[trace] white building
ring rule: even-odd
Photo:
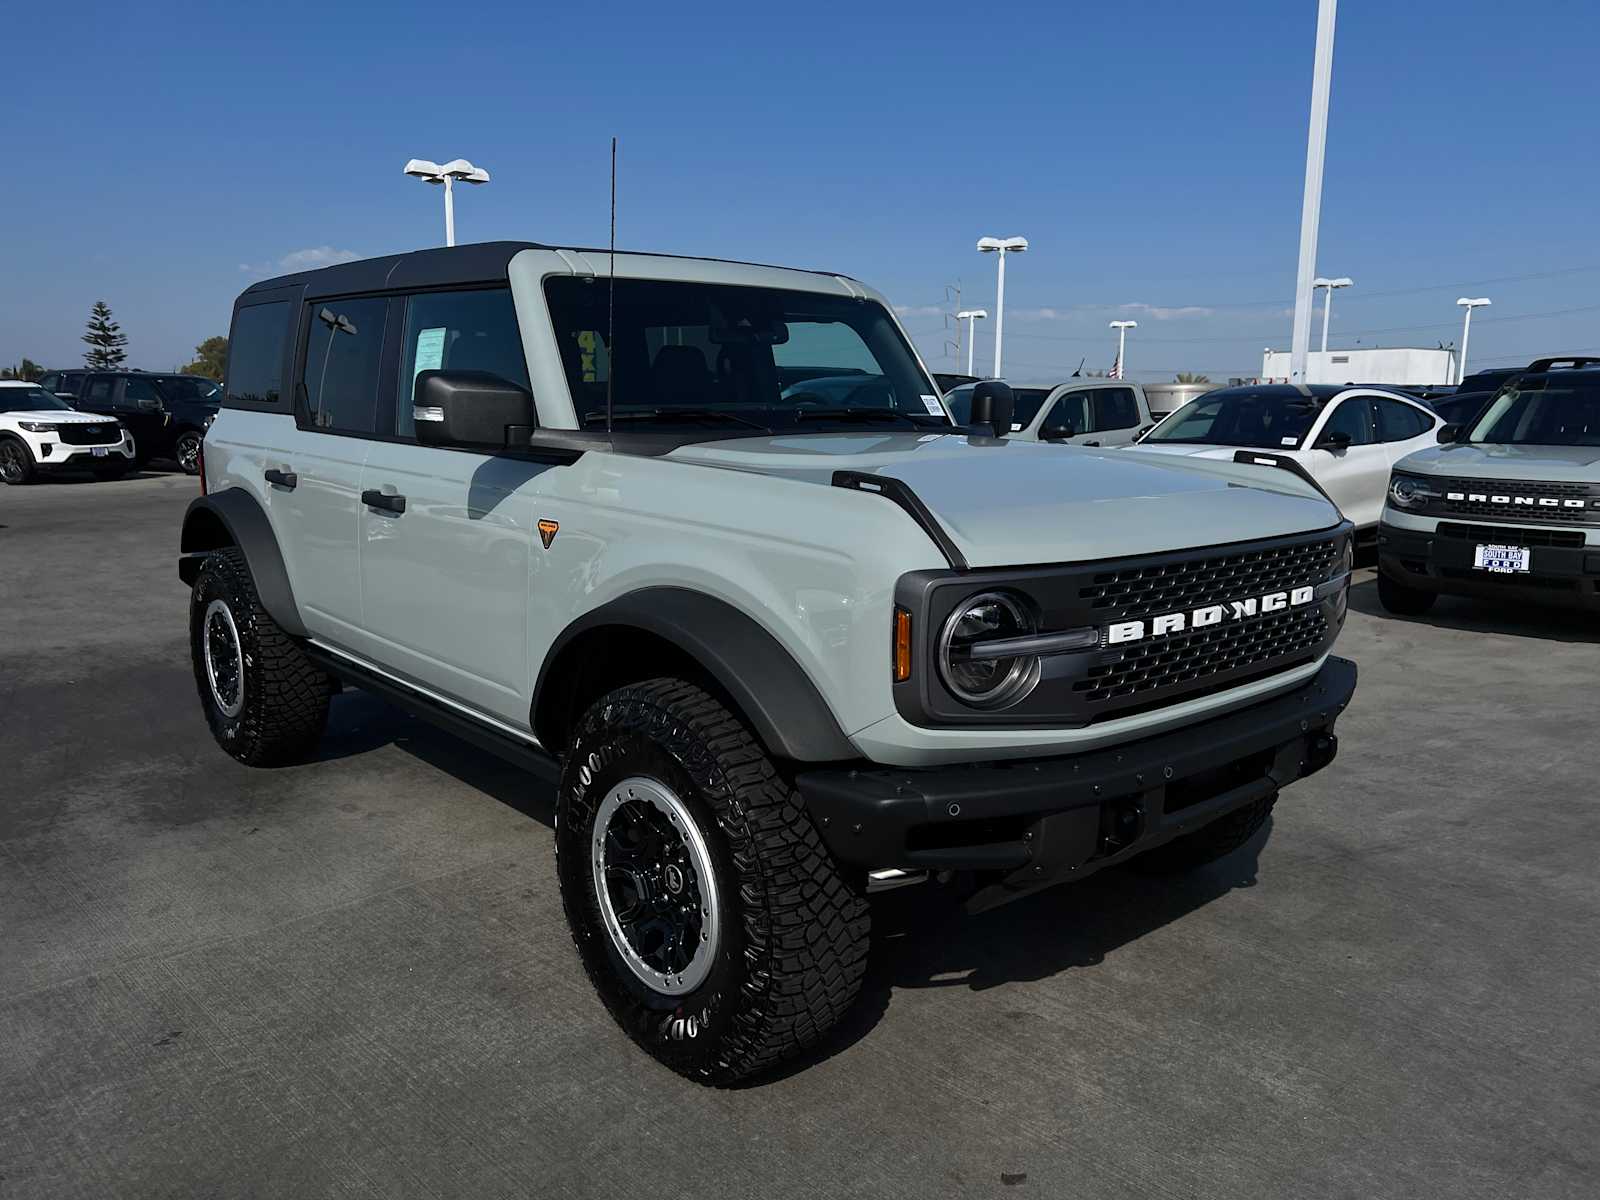
[[[1453,350],[1409,348],[1375,348],[1346,350],[1310,351],[1307,361],[1307,383],[1351,383],[1405,385],[1449,384],[1454,382],[1456,357]],[[1290,352],[1269,349],[1264,351],[1262,377],[1265,382],[1288,382],[1290,374]]]

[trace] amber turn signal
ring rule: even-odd
[[[910,678],[912,657],[911,614],[907,609],[896,607],[894,615],[893,642],[892,652],[893,677],[895,682],[905,682]]]

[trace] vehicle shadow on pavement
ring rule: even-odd
[[[1568,643],[1600,643],[1600,622],[1590,613],[1553,607],[1534,607],[1517,600],[1501,604],[1475,598],[1441,595],[1433,608],[1426,614],[1410,617],[1393,614],[1383,608],[1378,598],[1376,578],[1355,584],[1349,591],[1349,606],[1354,611],[1387,621],[1428,625],[1436,628],[1474,633],[1496,633]]]
[[[959,987],[982,991],[1012,983],[1045,980],[1069,971],[1096,968],[1113,952],[1238,889],[1256,885],[1259,855],[1271,833],[1272,817],[1247,845],[1209,866],[1179,875],[1146,876],[1129,869],[1109,869],[1080,883],[1050,888],[984,913],[969,916],[962,907],[967,893],[952,885],[923,884],[887,892],[873,901],[873,940],[867,975],[855,1006],[822,1045],[776,1071],[748,1081],[754,1087],[789,1077],[846,1050],[869,1034],[887,1012],[895,990]]]
[[[89,471],[52,471],[35,476],[28,486],[35,488],[117,483],[169,476],[173,471],[156,470],[146,467],[130,470],[116,477],[102,478]]]

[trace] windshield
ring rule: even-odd
[[[17,412],[59,410],[72,411],[71,406],[53,394],[38,387],[27,388],[0,388],[0,411]]]
[[[1024,428],[1030,425],[1052,389],[1043,388],[1012,388],[1014,400],[1013,427]],[[970,424],[973,389],[973,385],[964,385],[953,390],[946,398],[947,405],[957,424],[964,425]]]
[[[551,316],[578,418],[585,428],[604,427],[609,381],[617,428],[716,429],[716,436],[779,430],[878,427],[887,429],[946,428],[950,425],[930,382],[884,308],[875,302],[803,292],[697,283],[616,280],[613,314],[607,314],[610,289],[604,279],[555,278],[545,283]]]
[[[1600,446],[1600,376],[1589,374],[1567,377],[1557,375],[1518,379],[1499,393],[1475,425],[1468,440],[1474,442],[1560,446]]]
[[[1288,393],[1227,391],[1202,396],[1179,408],[1146,436],[1146,443],[1188,443],[1268,449],[1297,448],[1315,421],[1320,408],[1317,398]]]

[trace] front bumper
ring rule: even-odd
[[[1187,833],[1233,810],[1275,794],[1278,789],[1329,764],[1338,750],[1333,724],[1354,693],[1356,664],[1330,656],[1315,676],[1300,687],[1258,704],[1143,740],[1068,757],[965,764],[924,770],[877,767],[810,771],[798,775],[797,784],[831,851],[844,862],[869,869],[973,869],[1002,872],[1002,889],[1020,893],[1086,875]]]
[[[1385,522],[1379,526],[1378,567],[1381,573],[1404,586],[1420,590],[1504,601],[1516,601],[1585,609],[1600,609],[1600,544],[1553,545],[1545,543],[1556,539],[1569,540],[1579,531],[1474,524],[1472,537],[1447,536],[1439,531],[1408,530]],[[1473,568],[1474,549],[1479,544],[1529,545],[1531,556],[1529,573],[1499,574]]]
[[[98,446],[68,444],[55,440],[44,441],[36,448],[34,457],[38,467],[43,469],[56,468],[78,469],[115,460],[132,462],[133,454],[131,444],[125,439],[119,442]],[[97,456],[96,450],[103,452]]]

